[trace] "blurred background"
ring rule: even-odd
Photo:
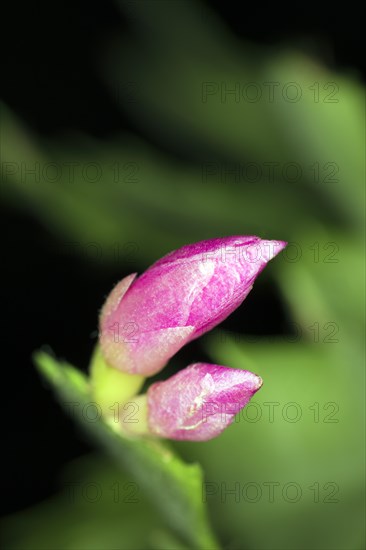
[[[187,462],[199,462],[204,467],[209,515],[224,549],[358,549],[364,547],[364,203],[365,119],[364,100],[365,64],[361,41],[360,12],[316,14],[299,5],[292,17],[278,11],[278,5],[238,7],[235,2],[194,2],[187,0],[118,0],[105,2],[12,3],[2,8],[1,160],[2,296],[4,305],[3,386],[6,401],[3,428],[2,509],[5,548],[177,548],[164,523],[128,472],[121,473],[74,425],[47,390],[34,369],[30,354],[43,345],[85,372],[97,337],[98,312],[112,286],[126,274],[143,271],[158,257],[184,244],[217,236],[246,234],[289,241],[287,249],[266,268],[242,307],[216,330],[184,348],[172,361],[163,377],[194,361],[203,360],[256,371],[265,381],[254,403],[222,436],[207,443],[174,445]],[[131,488],[139,493],[135,499],[125,498]]]

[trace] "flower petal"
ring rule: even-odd
[[[148,406],[148,422],[150,433],[170,439],[201,441],[208,440],[220,434],[233,420],[235,415],[248,403],[250,399],[262,385],[262,381],[260,377],[248,371],[227,368],[222,366],[203,363],[196,363],[184,369],[164,382],[158,382],[152,385],[147,392]]]

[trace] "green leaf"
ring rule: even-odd
[[[218,337],[211,335],[207,349],[215,362],[237,368],[252,370],[262,376],[264,383],[261,389],[228,429],[219,437],[203,444],[177,443],[178,451],[188,457],[193,451],[205,467],[207,488],[207,503],[210,507],[217,530],[230,548],[242,548],[241,541],[246,540],[246,548],[275,550],[279,548],[304,550],[315,546],[319,550],[364,548],[364,429],[364,373],[355,362],[344,363],[342,355],[330,350],[338,344],[322,343],[287,342],[283,339],[253,342],[241,340],[236,342],[228,335]]]
[[[278,274],[278,283],[296,319],[304,330],[311,336],[309,329],[315,322],[319,322],[323,330],[323,339],[327,332],[324,328],[328,322],[328,332],[332,332],[330,322],[337,333],[337,343],[336,350],[338,355],[340,348],[345,349],[348,356],[352,353],[356,345],[361,351],[364,347],[364,306],[365,292],[364,283],[365,275],[364,252],[364,241],[358,236],[354,235],[350,236],[337,232],[330,233],[318,230],[317,233],[308,234],[307,238],[299,239],[299,247],[302,251],[301,261],[284,264]],[[347,285],[348,280],[353,282]],[[329,336],[328,341],[333,339]]]
[[[37,352],[34,357],[36,365],[44,378],[50,383],[62,405],[72,410],[76,420],[87,430],[92,437],[100,443],[117,462],[133,476],[160,511],[168,524],[185,540],[194,548],[217,549],[218,545],[209,527],[202,497],[203,478],[200,466],[196,464],[186,464],[181,460],[162,442],[148,439],[129,439],[121,434],[117,423],[111,422],[107,423],[100,417],[94,422],[88,421],[83,411],[92,401],[88,379],[71,365],[60,362],[43,352]]]
[[[187,550],[187,546],[182,544],[164,525],[155,507],[147,501],[139,485],[125,473],[108,457],[94,453],[79,458],[67,464],[57,480],[59,490],[56,494],[36,505],[2,519],[1,529],[5,547],[9,550],[61,550],[116,550],[139,550],[143,548],[165,550]]]
[[[75,245],[75,252],[85,251],[82,257],[103,263],[104,270],[110,261],[132,266],[135,261],[154,261],[160,256],[189,242],[223,235],[243,233],[245,219],[245,234],[259,234],[262,238],[298,239],[308,228],[331,227],[336,219],[334,211],[325,209],[320,186],[292,185],[283,181],[261,181],[261,185],[240,183],[230,180],[221,181],[219,172],[205,178],[203,171],[207,163],[198,168],[165,156],[142,141],[130,136],[124,136],[106,144],[87,137],[69,138],[67,148],[60,143],[37,143],[36,137],[26,130],[9,109],[1,105],[4,126],[8,139],[3,148],[4,169],[2,191],[4,198],[17,206],[24,205],[48,228],[61,236],[64,245]],[[22,165],[38,166],[41,174],[54,164],[59,167],[60,181],[53,183],[42,178],[39,182],[22,174]],[[85,167],[96,164],[100,172],[100,180],[92,184],[83,174]],[[70,164],[76,167],[71,176],[67,168]],[[220,168],[220,163],[214,163],[214,171]],[[190,223],[185,223],[189,211]]]
[[[157,133],[171,144],[175,140],[177,150],[194,145],[216,151],[218,158],[227,158],[227,164],[213,163],[218,173],[223,166],[242,167],[250,159],[264,176],[252,184],[249,178],[237,176],[245,190],[244,206],[253,188],[260,183],[262,203],[256,214],[275,202],[275,210],[280,217],[282,198],[272,198],[271,188],[262,188],[268,174],[268,164],[275,160],[273,187],[278,192],[278,181],[287,183],[288,194],[294,192],[315,195],[314,203],[308,207],[310,212],[317,208],[317,202],[330,201],[334,211],[342,212],[350,225],[359,229],[363,227],[364,211],[363,187],[365,138],[364,129],[364,87],[356,80],[330,71],[315,60],[294,48],[255,48],[253,44],[238,41],[207,8],[192,2],[169,3],[157,0],[154,4],[135,2],[134,7],[134,23],[137,30],[128,37],[118,37],[110,44],[102,63],[106,82],[115,94],[118,87],[121,107],[143,130]],[[287,170],[291,164],[298,166],[299,179],[292,182]],[[131,9],[131,2],[118,0],[119,7],[128,16]],[[128,102],[123,90],[126,83],[132,84],[132,101]],[[179,67],[171,78],[172,58]],[[212,187],[220,181],[211,174]],[[225,169],[220,183],[226,185]],[[138,31],[144,29],[144,44]],[[169,19],[169,31],[166,30],[165,19]],[[287,208],[286,220],[293,215]],[[165,41],[169,39],[169,53]],[[302,207],[296,213],[301,216]]]

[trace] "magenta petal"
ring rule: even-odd
[[[249,371],[233,369],[217,365],[202,363],[196,363],[182,370],[168,380],[151,385],[147,393],[148,403],[148,421],[150,433],[161,437],[179,440],[206,441],[217,436],[232,422],[234,417],[248,402],[262,384],[261,378]]]
[[[117,308],[120,302],[130,286],[136,277],[137,273],[133,273],[120,281],[112,290],[103,306],[100,317],[100,322],[102,329],[104,324],[110,321],[110,317]]]
[[[188,342],[193,331],[194,327],[189,326],[185,327],[175,327],[139,333],[137,324],[135,328],[132,324],[125,332],[125,336],[121,336],[122,330],[119,338],[115,338],[114,330],[107,331],[105,336],[101,340],[102,351],[108,363],[121,370],[134,374],[140,374],[149,376],[160,370],[173,355],[183,346]]]
[[[149,375],[156,373],[163,368],[168,360],[185,344],[211,329],[222,321],[241,304],[250,291],[256,278],[268,262],[286,246],[286,242],[265,240],[252,236],[235,236],[218,239],[212,239],[185,246],[165,256],[154,264],[143,274],[135,280],[133,274],[125,279],[113,291],[102,311],[100,326],[100,339],[102,350],[110,364],[123,370]],[[119,339],[113,333],[117,326],[119,331]]]

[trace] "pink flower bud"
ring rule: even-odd
[[[212,239],[185,246],[167,255],[155,263],[135,281],[135,274],[126,277],[114,289],[103,307],[100,322],[100,341],[102,352],[110,365],[133,374],[151,375],[161,370],[172,356],[187,343],[216,326],[240,305],[250,291],[256,278],[268,262],[287,245],[282,241],[270,241],[251,236],[238,236],[219,239]]]
[[[203,363],[196,363],[180,371],[166,381],[154,383],[147,391],[147,417],[149,433],[162,437],[179,440],[205,441],[218,436],[233,420],[235,415],[246,405],[262,384],[261,378],[249,371],[233,369],[221,366]]]

